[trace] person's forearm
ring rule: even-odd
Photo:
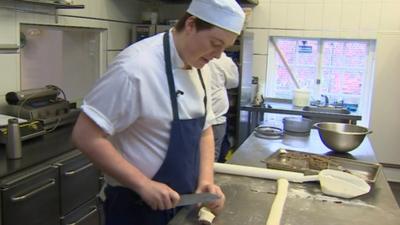
[[[144,174],[122,157],[120,153],[118,152],[107,138],[103,131],[84,114],[82,112],[73,130],[73,140],[77,148],[81,151],[100,169],[105,173],[114,178],[123,185],[137,192],[144,188],[145,182],[149,180]]]
[[[202,135],[200,142],[200,165],[199,184],[210,184],[214,183],[214,173],[213,169],[214,157],[215,146],[214,145],[214,140],[212,128],[211,126],[205,130]]]

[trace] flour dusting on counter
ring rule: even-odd
[[[307,199],[319,201],[324,202],[349,205],[357,206],[361,206],[375,208],[375,206],[366,203],[358,199],[351,199],[353,200],[339,198],[330,196],[324,195],[318,190],[316,189],[312,190],[313,194],[309,192],[303,188],[291,188],[288,194],[288,198],[294,198]]]

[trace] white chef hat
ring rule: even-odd
[[[192,0],[187,12],[194,16],[195,16],[202,20],[219,27],[235,33],[240,34],[243,27],[244,22],[245,18],[245,14],[242,9],[236,1],[237,0]]]

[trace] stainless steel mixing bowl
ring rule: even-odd
[[[348,152],[358,147],[362,142],[367,134],[372,133],[368,128],[356,125],[351,124],[328,122],[322,122],[314,124],[314,127],[318,129],[319,135],[323,143],[330,149],[339,152]]]

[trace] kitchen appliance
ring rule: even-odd
[[[133,43],[137,42],[141,40],[149,37],[155,35],[155,34],[164,32],[170,29],[171,27],[171,25],[165,25],[147,24],[137,24],[132,26],[132,33],[131,38],[132,36],[131,43]]]
[[[24,141],[29,139],[43,135],[45,132],[43,125],[43,123],[37,120],[29,121],[24,120],[22,119],[18,119],[18,122],[20,141]],[[14,117],[6,115],[0,114],[0,143],[5,144],[9,143],[8,142],[8,137],[9,131],[8,122],[9,120],[14,118]],[[17,139],[19,138],[15,139],[13,140],[19,140]]]
[[[32,121],[36,120],[42,122],[44,129],[48,131],[54,129],[58,126],[75,122],[76,119],[79,114],[79,110],[71,107],[71,105],[66,99],[64,92],[56,86],[52,85],[47,85],[46,87],[42,88],[24,90],[17,92],[8,92],[6,95],[6,100],[8,104],[2,109],[2,113],[13,117],[25,119],[28,121]],[[63,98],[57,97],[61,94],[63,94]]]
[[[156,34],[156,25],[152,24],[137,24],[139,25],[134,25],[132,29],[132,43],[136,42],[149,37],[155,34]]]

